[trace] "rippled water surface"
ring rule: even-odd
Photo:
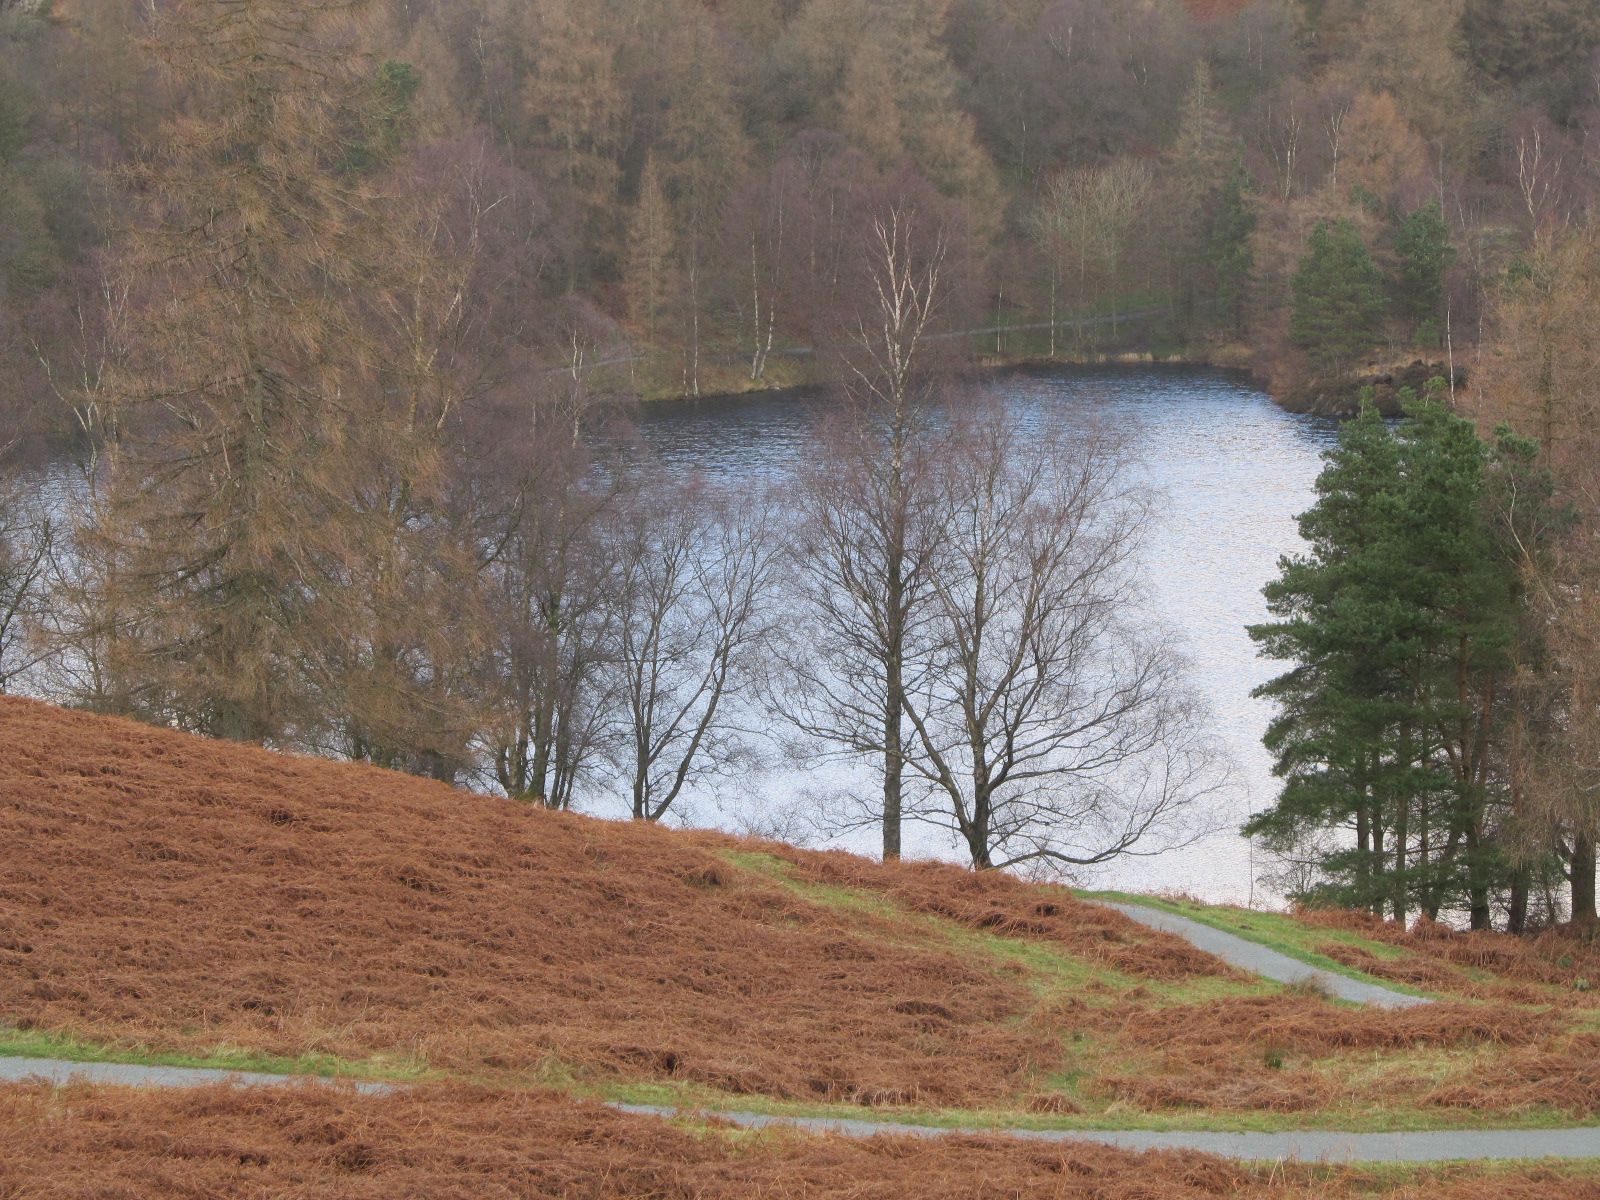
[[[1271,707],[1249,697],[1250,690],[1275,673],[1275,665],[1258,659],[1243,627],[1266,616],[1260,588],[1274,575],[1279,556],[1300,546],[1293,517],[1310,503],[1321,452],[1333,442],[1337,429],[1330,423],[1285,413],[1266,395],[1231,373],[1190,369],[1118,368],[1004,376],[988,385],[1028,423],[1048,424],[1112,421],[1131,436],[1150,481],[1162,490],[1145,558],[1153,617],[1179,637],[1193,663],[1193,678],[1210,702],[1217,733],[1229,746],[1240,770],[1238,786],[1222,805],[1225,830],[1185,849],[1108,866],[1083,882],[1146,891],[1179,890],[1212,900],[1242,903],[1267,900],[1258,880],[1262,868],[1248,843],[1234,832],[1250,812],[1271,802],[1276,787],[1261,740]],[[729,482],[781,481],[803,451],[818,400],[772,396],[654,407],[642,417],[644,437],[669,463]],[[695,823],[776,825],[779,815],[801,808],[805,792],[851,782],[829,767],[821,774],[778,769],[739,782],[717,803],[703,802],[689,811]],[[908,850],[957,858],[938,832],[908,833]],[[834,844],[871,852],[877,837],[869,832],[833,837]]]

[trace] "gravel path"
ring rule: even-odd
[[[1193,1150],[1241,1160],[1278,1161],[1430,1163],[1487,1159],[1600,1158],[1600,1129],[1370,1133],[1321,1132],[1259,1133],[1135,1131],[1040,1131],[1005,1129],[949,1128],[829,1118],[784,1117],[740,1112],[688,1112],[683,1115],[717,1117],[751,1129],[778,1127],[858,1137],[901,1135],[927,1138],[956,1135],[1002,1135],[1035,1142],[1103,1144],[1132,1151]],[[344,1081],[209,1069],[78,1062],[33,1058],[0,1058],[0,1083],[43,1078],[59,1086],[74,1081],[123,1086],[192,1087],[222,1082],[245,1086],[307,1085]],[[613,1109],[632,1114],[662,1117],[680,1115],[671,1107],[613,1104]],[[353,1082],[354,1089],[365,1094],[385,1094],[395,1086],[376,1082]]]
[[[42,1078],[60,1086],[72,1081],[125,1086],[174,1087],[194,1087],[217,1083],[231,1083],[246,1086],[271,1086],[312,1082],[350,1082],[315,1076],[287,1076],[254,1072],[217,1069],[155,1066],[18,1057],[0,1057],[0,1083]],[[368,1094],[381,1094],[391,1090],[391,1084],[356,1081],[355,1090]]]
[[[688,1113],[721,1118],[750,1129],[781,1127],[858,1137],[886,1134],[920,1137],[1001,1135],[1035,1142],[1103,1144],[1132,1151],[1193,1150],[1239,1160],[1262,1161],[1292,1160],[1333,1163],[1372,1162],[1430,1163],[1498,1159],[1600,1159],[1600,1127],[1558,1130],[1448,1131],[1393,1133],[1355,1133],[1328,1131],[1261,1133],[1150,1131],[1037,1131],[1008,1129],[948,1128],[824,1118],[783,1117],[737,1112]],[[675,1116],[678,1110],[658,1106],[615,1105],[619,1110],[640,1115]]]
[[[1428,998],[1410,995],[1313,967],[1262,945],[1162,909],[1108,901],[1096,901],[1146,926],[1179,936],[1198,948],[1238,968],[1284,983],[1311,982],[1329,995],[1347,1001],[1389,1008],[1399,1008],[1431,1003]]]

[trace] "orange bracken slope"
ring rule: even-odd
[[[188,1051],[226,1043],[265,1053],[416,1057],[437,1068],[480,1072],[579,1072],[591,1078],[670,1078],[780,1096],[865,1102],[975,1103],[1019,1095],[1060,1058],[1060,1041],[1019,1018],[1032,1003],[1024,982],[967,960],[954,947],[898,936],[888,917],[838,912],[722,857],[737,840],[548,812],[376,769],[272,753],[3,697],[0,703],[0,1024]],[[1165,978],[1219,970],[1213,960],[1058,890],[933,865],[886,868],[860,859],[751,844],[789,858],[796,872],[881,890],[898,905],[978,928],[1046,939],[1136,975]]]

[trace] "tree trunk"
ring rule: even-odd
[[[1372,851],[1371,847],[1372,835],[1370,811],[1367,795],[1364,790],[1356,804],[1356,829],[1358,856],[1356,862],[1356,879],[1359,895],[1364,898],[1370,895]]]
[[[1587,834],[1575,835],[1571,865],[1571,917],[1574,924],[1593,927],[1597,922],[1596,897],[1596,846],[1593,837]]]
[[[1468,887],[1470,914],[1470,928],[1474,931],[1484,931],[1492,928],[1492,918],[1490,904],[1490,892],[1487,867],[1483,860],[1479,836],[1476,830],[1469,830],[1467,838],[1468,868]]]
[[[885,707],[885,745],[883,791],[883,860],[888,861],[898,860],[901,855],[901,830],[903,751],[901,743],[901,705],[899,665],[897,661],[891,667],[889,674],[889,691]]]
[[[1408,915],[1408,891],[1406,879],[1409,806],[1406,797],[1401,796],[1396,807],[1396,822],[1394,848],[1393,911],[1395,921],[1404,928]]]
[[[898,547],[892,547],[888,575],[888,624],[889,642],[885,675],[883,816],[882,823],[884,861],[898,860],[901,855],[902,795],[904,753],[902,716],[904,704],[903,663],[904,633],[901,619],[904,585]]]
[[[1525,933],[1529,898],[1529,876],[1527,868],[1519,868],[1514,875],[1511,888],[1508,921],[1508,931],[1516,936]]]
[[[1058,268],[1052,263],[1049,274],[1050,287],[1049,292],[1050,322],[1049,345],[1049,357],[1053,361],[1057,356],[1058,300]]]
[[[1374,823],[1372,831],[1372,862],[1375,868],[1369,906],[1374,915],[1382,918],[1386,900],[1385,890],[1382,885],[1382,876],[1384,868],[1384,835],[1381,825]]]
[[[963,827],[962,831],[968,844],[972,865],[975,870],[988,870],[994,868],[990,845],[990,832],[992,813],[990,793],[984,785],[975,780],[971,822]]]

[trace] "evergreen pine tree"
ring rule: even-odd
[[[1388,912],[1398,920],[1452,906],[1469,910],[1475,928],[1488,925],[1490,890],[1507,877],[1494,837],[1497,794],[1492,785],[1489,733],[1496,720],[1514,627],[1516,569],[1500,551],[1484,497],[1489,451],[1468,422],[1449,413],[1436,395],[1407,398],[1407,419],[1393,431],[1369,404],[1347,425],[1317,484],[1318,502],[1299,520],[1309,553],[1283,561],[1280,577],[1265,589],[1275,621],[1249,630],[1266,655],[1294,665],[1256,692],[1280,706],[1265,738],[1285,785],[1275,806],[1252,819],[1246,831],[1281,849],[1314,844],[1329,830],[1350,829],[1355,843],[1322,851],[1314,897]]]
[[[1444,274],[1454,255],[1449,239],[1449,232],[1438,203],[1433,202],[1411,213],[1401,222],[1396,232],[1395,244],[1399,259],[1396,293],[1397,306],[1404,315],[1421,325],[1438,320],[1443,302]]]
[[[1346,828],[1355,834],[1355,846],[1322,855],[1319,894],[1336,902],[1379,909],[1383,901],[1383,863],[1386,834],[1392,825],[1386,800],[1395,789],[1385,770],[1395,757],[1388,735],[1397,722],[1391,698],[1400,691],[1406,664],[1397,658],[1405,615],[1389,602],[1392,550],[1385,532],[1391,525],[1399,470],[1398,446],[1383,419],[1369,403],[1344,429],[1316,484],[1317,503],[1298,519],[1309,552],[1281,560],[1279,577],[1264,590],[1275,621],[1248,630],[1265,656],[1294,664],[1289,671],[1257,689],[1255,695],[1276,701],[1279,711],[1264,739],[1284,784],[1275,806],[1253,817],[1245,832],[1284,852],[1313,841],[1323,830]]]
[[[1214,206],[1207,254],[1217,281],[1217,300],[1230,327],[1236,333],[1244,328],[1244,299],[1253,261],[1250,239],[1256,225],[1256,217],[1248,199],[1250,180],[1243,164],[1239,162],[1229,177]]]
[[[1215,93],[1210,69],[1203,61],[1196,70],[1181,113],[1170,160],[1173,183],[1171,225],[1168,235],[1179,292],[1178,306],[1186,324],[1194,325],[1199,318],[1198,307],[1207,294],[1206,279],[1211,272],[1217,219],[1222,216],[1219,207],[1230,179],[1230,166],[1238,152],[1227,127]]]
[[[1382,278],[1357,230],[1348,220],[1319,223],[1311,235],[1308,251],[1292,281],[1293,303],[1290,332],[1296,344],[1307,350],[1318,370],[1330,378],[1344,373],[1375,344],[1386,306]]]

